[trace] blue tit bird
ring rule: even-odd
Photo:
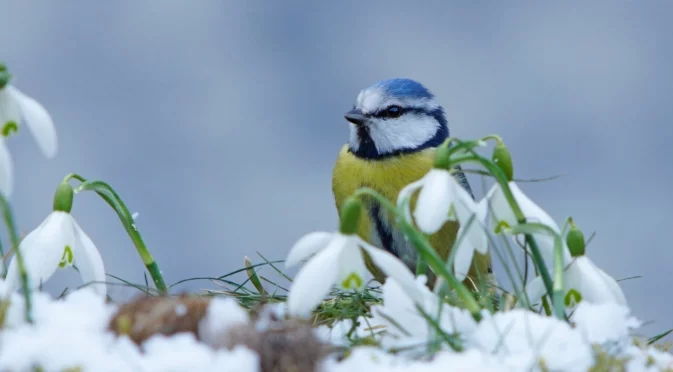
[[[436,101],[434,95],[420,83],[413,80],[397,78],[378,82],[360,92],[353,109],[344,115],[350,126],[349,142],[342,147],[333,170],[332,186],[336,207],[339,212],[345,201],[360,187],[372,188],[394,202],[403,187],[421,178],[433,168],[436,149],[449,137],[449,130],[444,110]],[[414,272],[417,260],[417,252],[396,227],[393,216],[373,200],[364,200],[362,217],[357,231],[362,239],[399,257]],[[459,226],[457,221],[449,221],[436,233],[430,237],[430,242],[445,261],[455,240]],[[490,256],[476,253],[467,280],[477,281],[477,270],[488,276],[491,272]],[[365,254],[367,266],[377,280],[383,283],[385,279],[380,271]],[[472,195],[469,184],[463,172],[458,167],[454,175],[465,189]],[[412,196],[411,205],[413,209],[418,193]],[[433,285],[434,277],[430,276],[429,285]]]

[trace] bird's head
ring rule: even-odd
[[[449,135],[447,123],[444,112],[441,106],[435,102],[433,94],[422,85],[414,80],[397,78],[378,82],[360,92],[353,109],[344,115],[350,123],[350,129],[349,150],[358,157],[369,159],[380,159],[400,154],[414,152],[440,145]]]

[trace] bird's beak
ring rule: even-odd
[[[356,125],[363,125],[367,122],[368,118],[361,110],[357,109],[353,109],[345,114],[345,119],[350,122]]]

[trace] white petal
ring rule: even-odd
[[[338,265],[339,267],[339,273],[337,279],[339,285],[343,288],[343,283],[350,275],[354,274],[361,279],[357,289],[362,289],[364,286],[364,279],[367,271],[361,251],[357,244],[357,239],[351,237],[348,244],[344,247],[340,257]]]
[[[497,182],[489,191],[486,197],[488,201],[486,206],[491,214],[491,219],[494,224],[493,228],[495,228],[498,222],[503,221],[512,226],[517,225],[517,220],[499,184]]]
[[[73,247],[73,230],[72,219],[70,215],[64,212],[57,211],[50,214],[41,225],[26,236],[19,245],[19,248],[23,254],[24,261],[31,288],[36,288],[51,277],[57,269],[66,245]],[[18,264],[14,255],[10,264],[7,274],[7,285],[13,290],[20,287],[20,282]]]
[[[602,277],[594,269],[592,264],[585,259],[585,255],[576,259],[570,266],[564,276],[564,286],[566,293],[572,288],[580,293],[583,301],[594,303],[610,302],[611,295],[606,287]]]
[[[456,208],[460,207],[460,213],[464,213],[468,215],[467,217],[472,214],[477,212],[477,204],[470,194],[455,178],[456,177],[451,177],[450,182],[452,196],[454,207]],[[458,218],[462,218],[459,215]],[[455,212],[458,214],[458,211]]]
[[[468,239],[474,246],[477,251],[482,254],[486,254],[488,251],[488,236],[484,228],[477,222],[473,222],[468,231]]]
[[[583,301],[594,303],[612,303],[625,304],[625,300],[621,291],[615,296],[614,288],[605,278],[607,275],[597,268],[589,258],[585,256],[577,257],[568,269],[564,278],[566,282],[564,286],[566,290],[575,289],[581,294]]]
[[[375,265],[387,276],[396,280],[405,291],[410,298],[419,304],[423,304],[423,296],[416,284],[414,276],[406,265],[395,256],[384,250],[373,246],[358,238],[361,247],[366,250]]]
[[[6,199],[10,198],[13,192],[13,161],[10,153],[5,143],[4,139],[0,138],[0,191]]]
[[[555,221],[541,208],[530,199],[523,193],[515,182],[511,181],[508,185],[524,216],[528,222],[535,222],[550,226],[555,232],[561,232]],[[489,192],[492,216],[492,222],[503,220],[514,227],[518,222],[499,185],[495,184]],[[553,266],[554,248],[554,238],[547,234],[533,234],[543,256],[545,263],[549,266],[550,272]],[[564,267],[573,259],[565,245],[563,251]]]
[[[454,260],[454,274],[459,281],[464,280],[468,273],[471,266],[474,253],[474,247],[468,239],[463,238],[460,242],[456,249],[457,249]],[[458,237],[462,232],[463,231],[458,231]]]
[[[603,278],[607,286],[612,293],[614,302],[620,305],[628,306],[625,296],[618,282],[612,277],[599,268],[597,268],[600,274]]]
[[[104,297],[106,296],[106,278],[104,264],[100,253],[94,243],[90,238],[73,219],[74,225],[75,246],[74,253],[74,258],[81,277],[84,284],[87,284]]]
[[[488,203],[489,201],[487,197],[484,197],[482,200],[477,203],[476,211],[477,215],[477,218],[482,221],[486,221],[486,219],[488,215],[489,204]]]
[[[32,98],[26,95],[13,86],[7,86],[5,90],[19,102],[26,124],[33,135],[43,153],[47,158],[51,158],[55,156],[57,152],[57,137],[53,121],[46,109],[38,102]]]
[[[555,232],[560,232],[558,225],[546,212],[523,193],[515,182],[511,181],[509,184],[510,189],[528,222],[537,222],[551,227]]]
[[[511,181],[509,184],[510,188],[522,211],[528,222],[537,222],[550,227],[556,232],[560,234],[560,229],[557,223],[546,212],[523,193],[515,182]],[[535,236],[536,240],[548,240],[541,244],[552,247],[551,254],[553,258],[554,238],[547,235],[543,237],[537,234]],[[567,247],[564,242],[563,253],[563,266],[565,266],[573,260]],[[553,259],[550,259],[550,263],[552,263]]]
[[[454,202],[454,207],[462,229],[467,229],[465,239],[471,242],[474,248],[481,253],[484,254],[488,251],[488,237],[484,225],[486,221],[483,219],[484,211],[479,209],[484,207],[477,204],[473,200],[465,190],[457,184],[456,187],[457,191],[461,190],[466,194],[458,196],[461,198]]]
[[[428,329],[428,324],[424,318],[420,316],[414,302],[407,294],[406,290],[393,278],[389,278],[382,287],[383,295],[383,305],[373,309],[372,313],[376,316],[380,313],[384,315],[381,320],[383,324],[387,325],[387,331],[398,337],[408,335],[420,337],[426,337]],[[436,308],[430,308],[433,312],[437,310]]]
[[[332,233],[322,232],[314,232],[306,235],[299,239],[291,249],[285,262],[286,269],[287,268],[294,266],[301,261],[311,256],[317,252],[325,248],[333,235]]]
[[[21,110],[19,104],[12,94],[8,91],[9,85],[4,89],[0,89],[0,130],[9,122],[14,122],[18,125],[20,124],[21,116]]]
[[[294,279],[290,289],[287,302],[289,313],[296,316],[308,316],[316,305],[320,303],[329,292],[339,273],[337,264],[341,255],[343,246],[335,243],[339,243],[336,235],[329,246],[317,254],[303,266]]]
[[[437,232],[447,220],[453,197],[451,194],[452,188],[450,183],[452,176],[445,170],[433,169],[423,178],[425,179],[423,187],[420,191],[414,215],[418,226],[423,232],[431,234]]]
[[[398,195],[397,202],[398,207],[406,202],[408,207],[410,204],[410,199],[414,192],[422,186],[424,182],[424,178],[422,178],[409,184],[402,189]],[[411,214],[410,213],[409,208],[404,208],[404,216],[407,221],[412,222]]]

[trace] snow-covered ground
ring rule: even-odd
[[[92,290],[84,288],[56,301],[40,291],[33,294],[33,325],[25,323],[23,298],[17,293],[10,293],[0,285],[0,297],[10,305],[2,312],[4,323],[0,332],[0,371],[260,371],[260,361],[281,360],[286,356],[285,363],[302,363],[291,358],[318,358],[315,371],[444,371],[449,366],[456,371],[521,371],[526,370],[585,371],[597,363],[597,346],[609,355],[624,358],[628,371],[655,371],[673,368],[673,356],[652,347],[636,347],[630,335],[641,323],[629,315],[629,309],[615,304],[596,305],[585,302],[579,304],[572,317],[571,324],[522,309],[516,309],[491,315],[484,311],[484,317],[478,324],[464,310],[444,305],[438,323],[445,332],[455,334],[462,351],[454,351],[445,343],[429,358],[425,344],[436,336],[423,319],[408,306],[412,303],[392,279],[383,286],[383,305],[374,306],[371,318],[361,319],[352,337],[374,336],[381,346],[357,346],[345,354],[338,346],[348,346],[350,341],[345,337],[353,322],[348,320],[338,322],[331,328],[324,326],[313,328],[308,334],[283,330],[292,322],[274,319],[286,315],[285,304],[268,305],[253,322],[247,312],[231,298],[211,299],[204,315],[198,324],[198,336],[185,332],[169,336],[154,335],[137,346],[127,335],[118,336],[107,327],[119,307],[106,302]],[[254,345],[240,333],[274,334],[277,340],[265,341],[260,338],[252,349],[241,344]],[[185,308],[177,305],[175,314],[187,316]],[[401,330],[391,324],[391,318],[405,329]],[[310,360],[304,360],[304,368],[312,368]],[[287,350],[295,344],[300,350]],[[260,346],[266,341],[271,347]]]

